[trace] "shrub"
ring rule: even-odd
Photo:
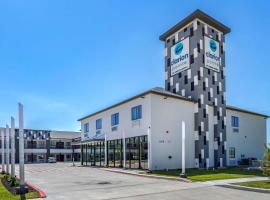
[[[266,146],[265,149],[265,153],[263,163],[263,171],[264,175],[268,176],[269,178],[270,176],[270,148]]]
[[[12,175],[6,174],[4,177],[10,185],[12,187],[18,186],[19,184],[18,180],[14,177],[10,176]]]

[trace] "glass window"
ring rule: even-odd
[[[112,114],[111,117],[111,126],[114,126],[119,124],[119,113],[114,113],[116,114]]]
[[[89,131],[89,123],[85,123],[84,126],[84,133],[88,133]]]
[[[235,158],[235,148],[234,147],[230,147],[229,150],[229,158]]]
[[[239,118],[235,116],[232,116],[231,119],[231,123],[232,127],[239,127]]]
[[[135,120],[143,118],[142,117],[142,106],[140,105],[138,106],[136,106],[131,109],[132,115],[132,120]]]
[[[102,129],[102,119],[97,119],[96,122],[96,130],[101,129]]]

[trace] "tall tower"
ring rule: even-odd
[[[194,113],[195,155],[195,165],[199,168],[206,168],[211,166],[218,167],[226,166],[226,116],[225,83],[225,54],[224,50],[225,38],[225,34],[229,33],[230,29],[221,23],[199,10],[197,10],[160,36],[160,40],[165,41],[165,90],[193,99],[196,103],[196,108]],[[209,105],[213,106],[213,112],[214,120],[209,123],[209,110]],[[215,130],[210,132],[209,130]]]

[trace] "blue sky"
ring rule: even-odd
[[[0,109],[0,126],[4,126],[8,122],[11,115],[17,116],[17,102],[22,102],[25,106],[25,126],[29,128],[69,130],[79,130],[79,124],[76,120],[83,116],[155,86],[164,86],[163,73],[164,67],[163,52],[163,43],[158,40],[159,35],[196,9],[201,9],[231,28],[232,32],[227,35],[226,50],[227,76],[227,100],[228,104],[255,111],[270,114],[269,48],[270,22],[270,3],[266,1],[225,1],[218,3],[214,1],[185,0],[148,1],[142,0],[130,1],[114,0],[70,1],[66,0],[50,1],[10,1],[0,1],[0,84],[1,88]],[[268,131],[270,125],[268,120]]]

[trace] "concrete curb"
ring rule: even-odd
[[[24,184],[38,192],[41,199],[42,198],[46,198],[47,196],[45,192],[41,189],[35,186],[29,182],[25,180],[24,182],[26,183]],[[18,179],[20,179],[20,177],[18,176],[15,177]]]
[[[103,170],[111,172],[123,174],[136,176],[139,177],[153,178],[156,179],[168,180],[173,181],[179,181],[187,183],[191,183],[192,181],[189,180],[184,178],[176,178],[172,177],[158,176],[154,175],[140,174],[127,172],[115,170],[108,169],[102,168],[104,169],[100,169]]]
[[[33,189],[39,193],[41,199],[42,198],[46,198],[47,196],[45,192],[39,188],[35,186],[27,181],[25,181],[25,184],[29,187]]]
[[[270,189],[256,188],[244,186],[229,184],[225,184],[227,185],[218,185],[216,186],[223,187],[233,189],[241,190],[246,191],[250,191],[254,192],[265,193],[270,194]]]

